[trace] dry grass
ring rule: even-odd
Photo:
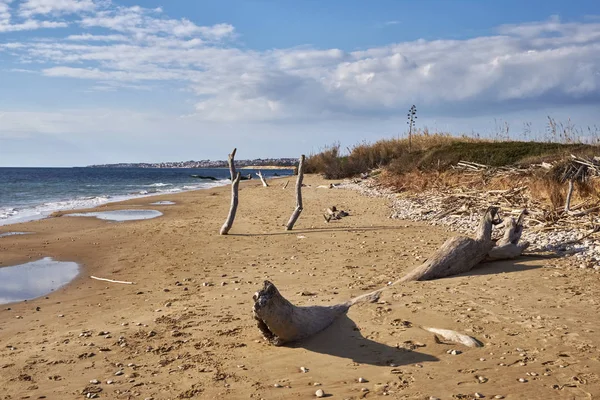
[[[556,161],[574,154],[582,156],[589,156],[597,154],[598,146],[578,143],[531,142],[504,140],[488,140],[475,137],[456,137],[449,134],[429,134],[426,130],[413,135],[411,149],[407,139],[397,139],[381,140],[371,144],[362,143],[350,148],[344,153],[341,149],[339,143],[328,147],[318,154],[312,155],[307,159],[307,172],[323,174],[324,178],[333,179],[348,178],[378,168],[385,168],[392,173],[399,174],[416,171],[444,171],[461,160],[468,161],[494,166],[529,165],[535,163]]]
[[[467,173],[452,170],[442,171],[413,171],[399,174],[384,170],[378,177],[378,183],[397,192],[420,192],[433,189],[444,191],[460,187],[469,190],[506,190],[519,187],[528,187],[529,196],[532,200],[542,203],[549,209],[560,209],[564,207],[568,186],[566,182],[556,181],[554,171],[537,171],[529,173],[517,173],[509,175],[491,176],[485,172],[477,173]],[[572,205],[586,200],[594,202],[600,200],[600,180],[595,179],[584,182],[577,182],[572,199]]]

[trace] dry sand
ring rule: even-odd
[[[505,399],[591,399],[600,396],[599,332],[600,275],[591,271],[556,266],[556,260],[525,259],[484,265],[469,275],[428,282],[404,283],[385,292],[381,304],[358,305],[326,330],[307,341],[288,347],[273,347],[262,340],[251,316],[252,296],[266,278],[273,281],[287,298],[297,304],[324,304],[343,301],[394,280],[421,261],[452,234],[442,228],[390,219],[386,200],[362,197],[354,191],[316,188],[325,182],[316,177],[306,178],[305,209],[293,232],[282,229],[294,207],[293,182],[283,191],[282,180],[265,189],[257,181],[241,183],[239,214],[229,236],[217,235],[229,208],[229,187],[132,200],[104,206],[100,210],[148,208],[164,211],[164,216],[151,220],[113,223],[92,218],[61,217],[0,228],[0,232],[28,230],[36,234],[0,238],[0,267],[50,256],[60,260],[81,262],[83,270],[78,278],[64,288],[36,300],[0,306],[0,399],[78,399],[86,387],[99,390],[99,398],[130,399],[226,398],[231,399],[311,399],[319,388],[336,399],[376,398],[387,394],[390,398],[427,399],[475,398],[477,392],[489,399],[501,394]],[[486,344],[483,348],[470,349],[457,344],[438,343],[432,334],[417,328],[421,325],[453,329],[475,336]],[[331,204],[350,212],[351,216],[326,225],[321,214]],[[133,286],[90,280],[89,275],[136,282]],[[176,206],[147,206],[156,200],[175,200]],[[462,351],[458,356],[446,353],[454,349]]]

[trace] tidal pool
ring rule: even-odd
[[[176,203],[172,201],[157,201],[159,202],[150,203],[150,205],[175,205]]]
[[[84,217],[95,217],[99,219],[105,220],[116,221],[123,222],[121,221],[141,220],[150,219],[158,217],[164,215],[160,212],[155,210],[116,210],[114,211],[107,211],[95,212],[79,213],[67,214],[67,216]]]
[[[28,263],[0,268],[0,304],[4,304],[14,302],[33,299],[47,294],[59,288],[73,280],[79,274],[79,265],[74,262],[68,262],[56,261],[48,257]]]

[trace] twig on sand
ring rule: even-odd
[[[132,285],[136,284],[134,282],[124,281],[114,280],[103,278],[92,276],[90,276],[91,279],[95,279],[96,280],[109,282],[114,283],[125,284]]]

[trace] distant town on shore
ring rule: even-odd
[[[197,161],[191,160],[189,161],[163,162],[155,163],[127,163],[105,164],[101,164],[86,166],[89,168],[225,168],[229,166],[226,160],[201,160]],[[266,158],[268,159],[235,160],[236,167],[281,167],[283,168],[295,166],[298,162],[298,158]]]

